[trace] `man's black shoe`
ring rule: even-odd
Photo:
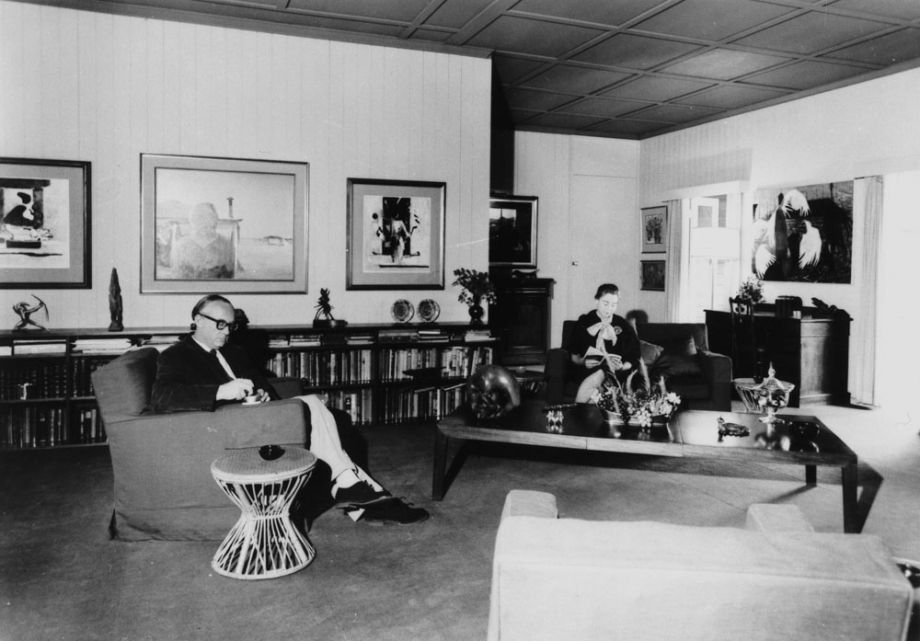
[[[361,507],[364,511],[360,519],[373,524],[389,523],[408,524],[421,522],[430,518],[427,510],[413,506],[396,497],[390,497]]]
[[[366,482],[360,481],[355,484],[346,488],[339,488],[334,497],[335,503],[335,507],[339,508],[352,507],[361,507],[390,497],[389,492],[375,490]]]

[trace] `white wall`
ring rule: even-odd
[[[7,309],[33,291],[50,305],[52,327],[105,327],[109,321],[107,291],[110,268],[117,267],[123,292],[126,327],[182,325],[198,295],[140,295],[139,156],[141,152],[297,161],[310,163],[308,295],[238,295],[231,298],[256,323],[310,322],[320,287],[330,287],[336,316],[354,322],[389,322],[392,301],[404,297],[415,303],[428,296],[440,302],[443,320],[467,320],[466,308],[457,301],[451,272],[458,266],[487,267],[489,170],[490,62],[484,59],[302,38],[0,1],[0,156],[81,160],[92,162],[93,186],[92,223],[93,269],[92,290],[0,290],[0,309]],[[445,289],[440,291],[346,291],[346,181],[348,177],[438,181],[447,183]]]
[[[593,293],[600,282],[614,282],[621,287],[620,313],[639,307],[639,222],[637,208],[639,142],[631,141],[517,131],[515,138],[515,194],[539,196],[538,245],[539,276],[555,279],[551,326],[552,346],[560,343],[562,322],[593,308]]]

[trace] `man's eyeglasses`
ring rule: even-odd
[[[206,314],[199,312],[198,316],[199,315],[214,322],[217,330],[221,331],[228,328],[230,332],[236,331],[238,327],[238,323],[234,321],[229,322],[221,319],[214,318]]]

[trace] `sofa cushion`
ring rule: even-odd
[[[648,366],[652,366],[660,356],[664,350],[662,346],[642,340],[640,340],[640,350],[642,361]]]
[[[695,358],[678,354],[673,354],[665,352],[657,359],[649,369],[650,376],[654,379],[664,375],[666,378],[691,376],[700,377],[703,373]]]

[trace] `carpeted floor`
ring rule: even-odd
[[[111,471],[106,447],[0,453],[0,641],[43,639],[157,640],[176,639],[266,640],[307,638],[327,641],[402,640],[465,640],[485,639],[493,539],[505,494],[515,487],[555,493],[563,516],[592,519],[657,520],[684,524],[742,526],[747,505],[757,502],[795,502],[820,531],[842,530],[840,479],[833,471],[819,471],[819,486],[806,489],[802,469],[621,455],[601,456],[494,445],[469,449],[442,503],[430,501],[433,427],[414,426],[365,429],[372,472],[393,491],[431,509],[432,519],[414,526],[374,526],[352,522],[334,510],[320,516],[309,533],[318,555],[309,567],[295,575],[268,581],[237,581],[214,574],[209,564],[217,542],[115,542],[106,538],[111,506]],[[920,443],[917,427],[887,419],[880,412],[830,407],[813,408],[860,456],[860,508],[865,531],[882,536],[896,555],[920,559]]]

